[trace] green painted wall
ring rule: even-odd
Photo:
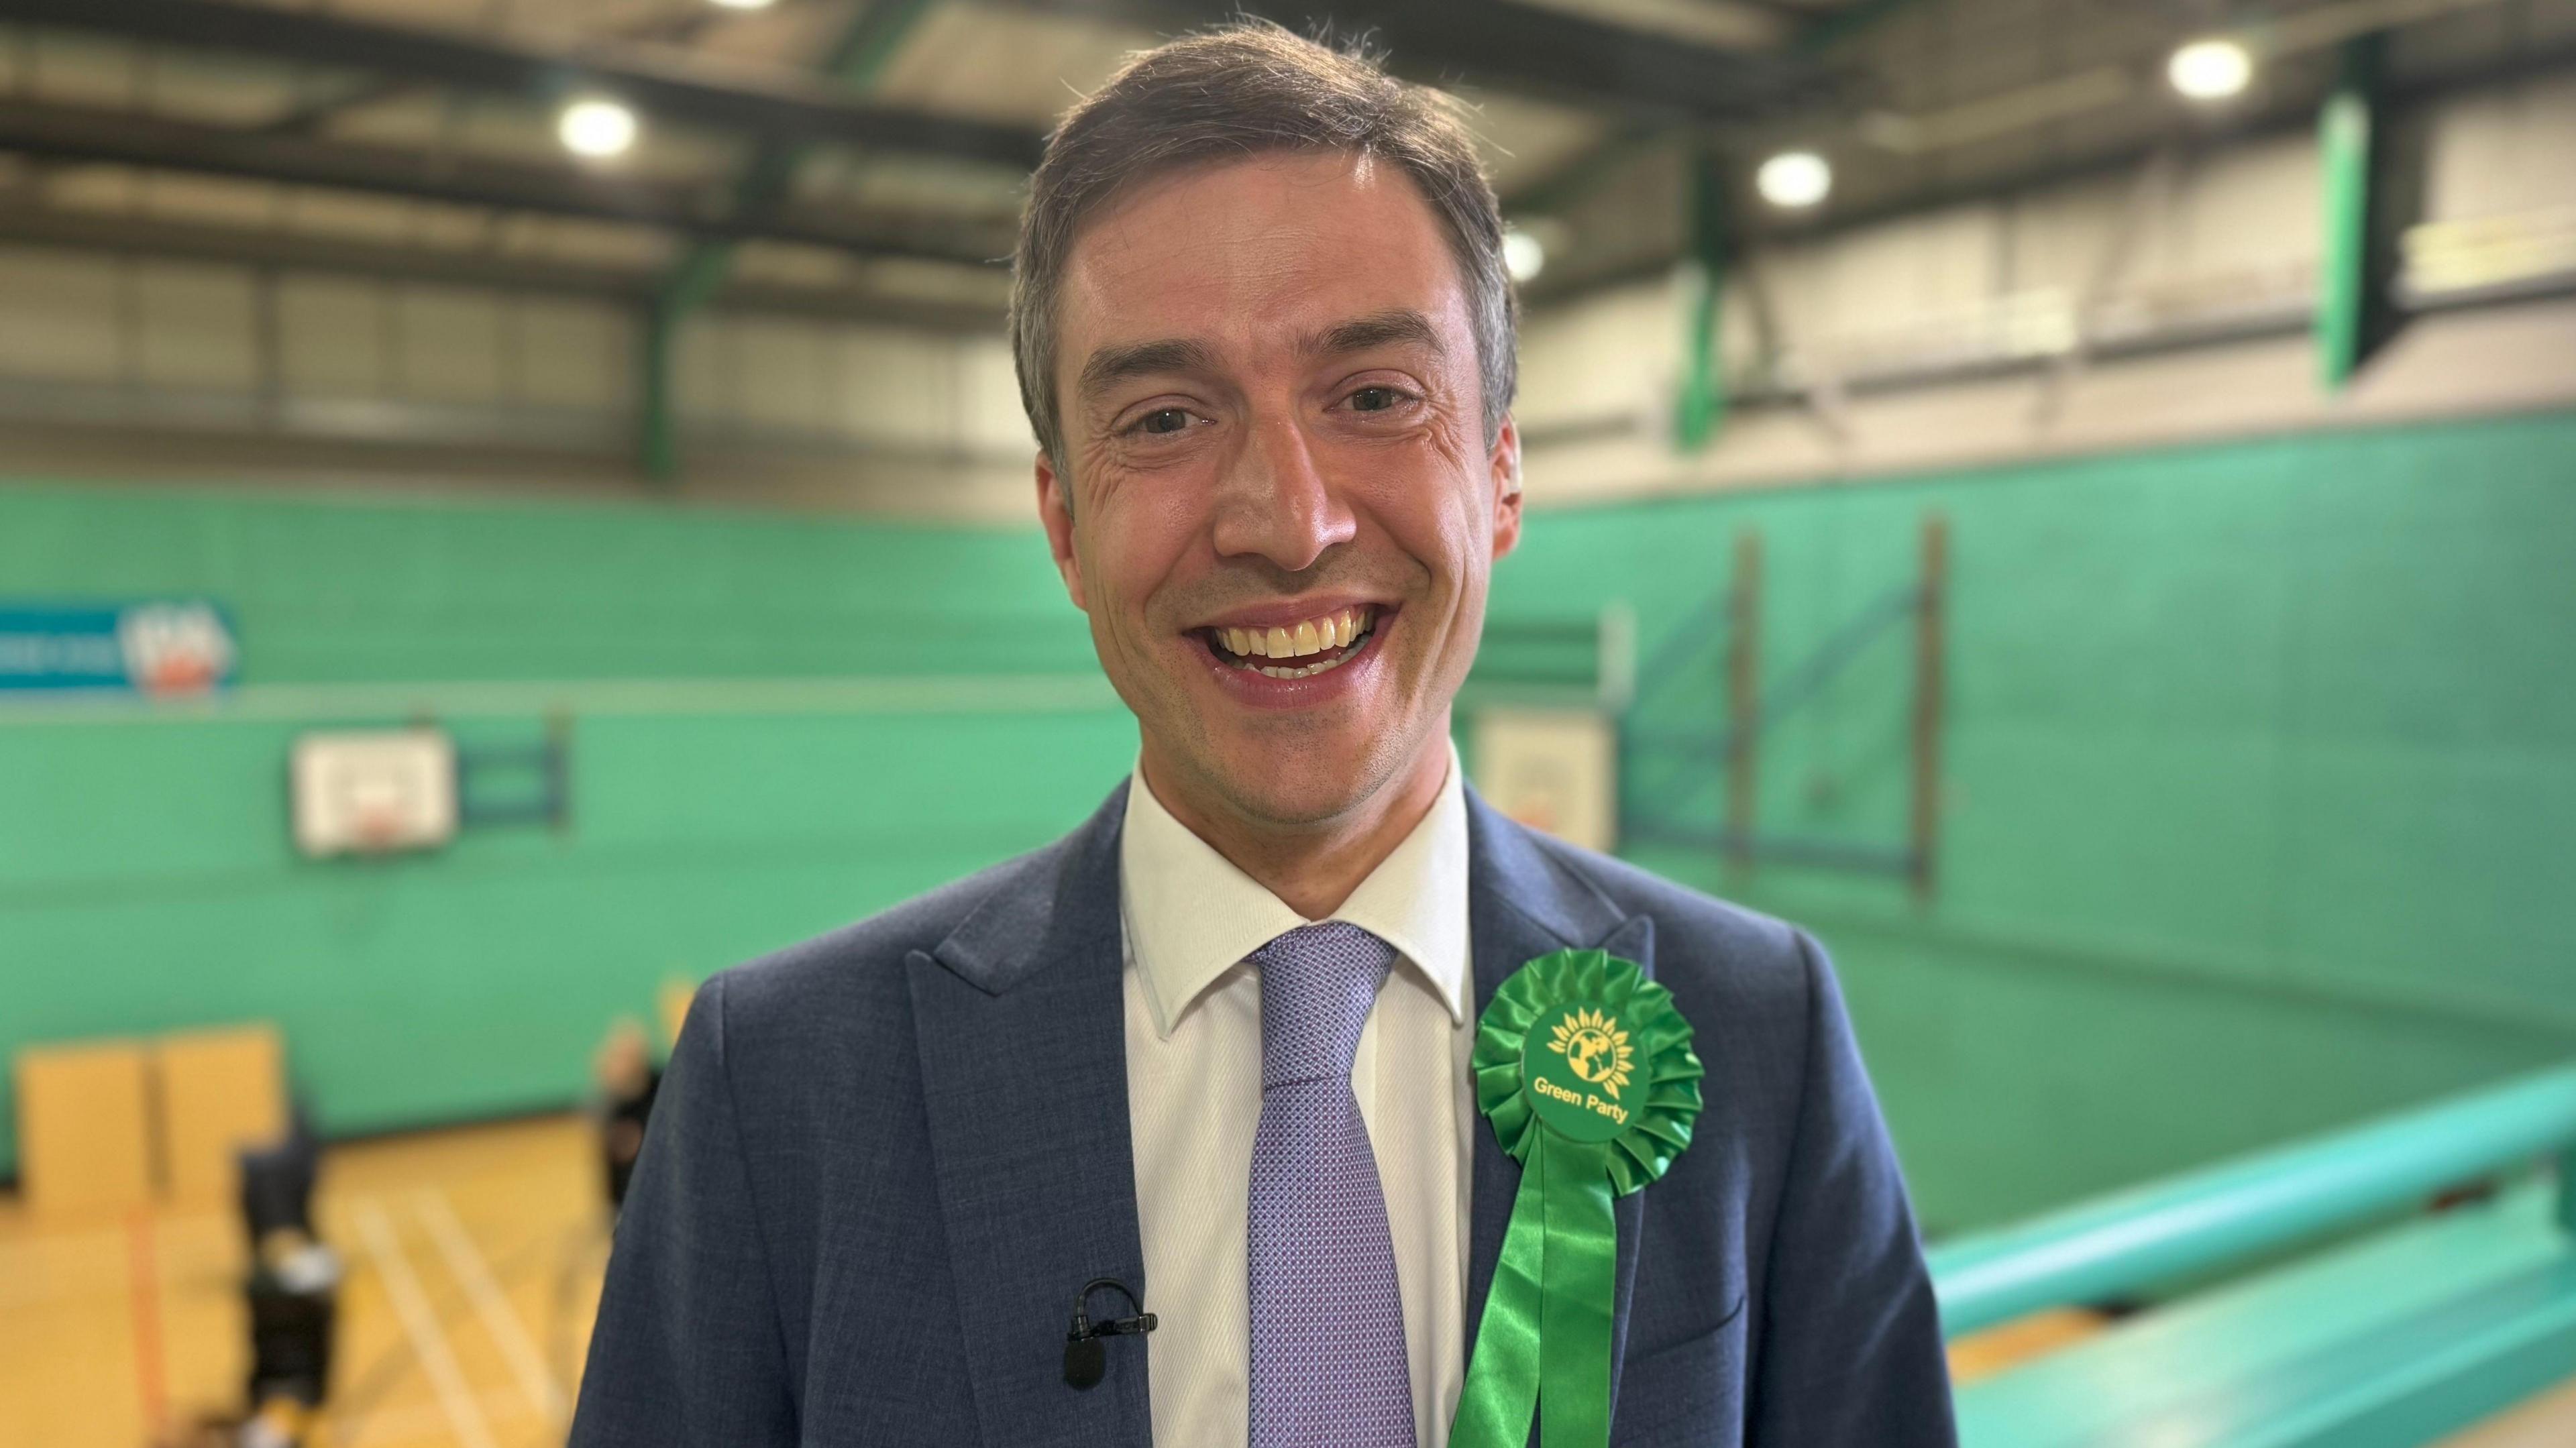
[[[1514,608],[1633,599],[1650,655],[1691,600],[1723,587],[1735,530],[1757,527],[1766,541],[1766,675],[1773,678],[1891,582],[1914,577],[1919,519],[1936,509],[1952,520],[1951,650],[1941,889],[1925,910],[1899,884],[1771,867],[1731,880],[1707,858],[1641,851],[1649,865],[1815,927],[1837,955],[1883,1098],[1930,1225],[1970,1227],[2576,1054],[2576,415],[2336,433],[1855,486],[1546,515],[1502,587]],[[1904,838],[1910,637],[1890,633],[1765,747],[1760,810],[1766,828],[1897,844]],[[1722,699],[1713,649],[1692,677],[1655,683],[1640,728],[1685,727]],[[1719,819],[1716,779],[1651,760],[1638,786],[1681,796],[1711,826]]]
[[[1133,724],[1101,687],[1092,706],[1017,717],[989,711],[912,713],[794,698],[768,713],[658,712],[652,702],[589,709],[596,689],[548,690],[575,710],[572,829],[476,829],[440,855],[364,862],[303,861],[288,842],[285,763],[291,738],[310,724],[405,722],[410,705],[344,707],[333,690],[373,680],[510,681],[1088,670],[1088,641],[1034,534],[925,530],[810,519],[643,507],[440,505],[40,486],[0,487],[0,596],[206,594],[231,606],[241,639],[245,718],[162,716],[117,723],[0,709],[0,1055],[25,1042],[266,1016],[284,1023],[294,1071],[330,1131],[366,1130],[572,1101],[584,1089],[589,1051],[616,1012],[650,1015],[655,986],[669,974],[698,975],[845,922],[1052,836],[1094,804],[1135,746]],[[532,742],[545,727],[543,704],[455,721],[464,742]],[[263,690],[306,684],[311,708]],[[425,689],[428,705],[487,692]]]
[[[1952,519],[1954,564],[1942,891],[1923,909],[1896,883],[1773,867],[1731,879],[1705,856],[1641,852],[1654,867],[1812,924],[1833,948],[1928,1222],[1962,1228],[2576,1053],[2576,414],[2204,447],[1913,480],[1541,513],[1496,582],[1497,616],[1562,619],[1625,598],[1652,653],[1724,579],[1733,534],[1755,526],[1767,542],[1766,657],[1773,677],[1882,588],[1912,575],[1918,519],[1935,508]],[[0,1053],[29,1041],[266,1015],[286,1023],[296,1072],[333,1130],[367,1129],[569,1100],[601,1027],[671,972],[696,974],[831,926],[1062,830],[1099,798],[1133,750],[1133,726],[1105,695],[1031,714],[977,708],[921,713],[834,694],[717,711],[703,688],[663,705],[565,685],[538,691],[577,714],[574,827],[475,831],[439,857],[315,865],[287,847],[282,761],[306,723],[399,722],[406,709],[330,691],[377,681],[1084,673],[1089,649],[1034,536],[650,507],[435,505],[20,484],[0,487],[0,596],[205,593],[231,604],[243,635],[247,711],[123,724],[0,713]],[[1765,827],[1894,843],[1903,822],[1908,644],[1892,633],[1764,745]],[[1720,700],[1714,638],[1648,689],[1641,729],[1702,727]],[[1662,755],[1639,761],[1637,791],[1714,823],[1714,773]],[[533,738],[543,709],[485,699],[467,740]]]

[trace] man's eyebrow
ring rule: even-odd
[[[1437,354],[1444,350],[1441,337],[1424,314],[1408,309],[1393,309],[1337,324],[1305,339],[1303,349],[1316,356],[1331,356],[1368,350],[1389,344],[1406,343],[1422,346]]]
[[[1077,382],[1077,391],[1083,395],[1096,394],[1119,382],[1147,374],[1190,372],[1209,373],[1217,370],[1212,351],[1202,343],[1184,339],[1167,339],[1103,347],[1092,354],[1085,362]]]

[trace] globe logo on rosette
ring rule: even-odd
[[[1614,1101],[1628,1082],[1634,1054],[1627,1033],[1614,1018],[1601,1010],[1586,1008],[1575,1011],[1556,1023],[1549,1049],[1564,1057],[1569,1070],[1586,1083],[1601,1086]]]

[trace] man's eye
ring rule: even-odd
[[[1391,409],[1401,401],[1402,395],[1394,388],[1383,386],[1373,386],[1360,389],[1351,395],[1349,401],[1354,411],[1369,412]]]
[[[1189,414],[1182,408],[1165,408],[1149,413],[1136,424],[1136,430],[1149,434],[1169,434],[1185,430],[1189,422]]]

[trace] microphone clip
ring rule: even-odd
[[[1077,1296],[1066,1340],[1063,1374],[1068,1386],[1085,1391],[1101,1382],[1106,1373],[1106,1354],[1101,1338],[1125,1334],[1141,1335],[1153,1331],[1158,1323],[1155,1314],[1143,1311],[1135,1293],[1115,1279],[1097,1278],[1086,1284]],[[1126,1299],[1130,1314],[1093,1323],[1088,1314],[1088,1298],[1103,1287],[1114,1291]]]

